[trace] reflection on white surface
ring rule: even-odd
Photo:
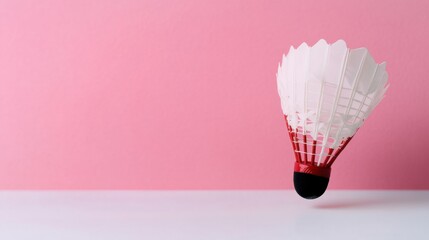
[[[185,239],[189,240],[198,239],[206,240],[217,239],[262,239],[266,240],[279,239],[428,239],[426,230],[429,218],[429,191],[330,191],[318,200],[310,201],[302,199],[292,191],[4,191],[0,192],[0,239],[16,240],[27,239],[35,240],[64,239],[92,240],[129,239]]]

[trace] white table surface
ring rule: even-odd
[[[101,239],[105,240],[150,239],[222,240],[235,239],[245,240],[254,239],[268,240],[275,239],[348,239],[429,239],[429,191],[339,191],[329,190],[319,200],[303,200],[292,191],[0,191],[0,239],[9,240],[29,239],[34,240]]]

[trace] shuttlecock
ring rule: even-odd
[[[311,48],[305,43],[301,44],[296,50],[292,46],[287,56],[283,55],[282,62],[279,66],[277,76],[278,91],[281,99],[281,104],[295,156],[294,179],[294,186],[299,195],[308,199],[313,199],[323,195],[328,185],[332,165],[338,156],[350,141],[356,132],[383,97],[388,87],[387,81],[388,77],[385,67],[386,63],[377,64],[371,56],[366,48],[348,49],[343,39],[331,44],[322,39]]]

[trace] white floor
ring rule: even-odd
[[[366,239],[429,239],[429,191],[337,191],[329,190],[320,199],[311,201],[302,199],[292,191],[32,191],[0,191],[0,239],[11,240],[29,239],[34,240],[101,239],[105,240],[152,239],[220,240],[237,239],[243,240],[256,239],[266,240],[277,239],[281,240],[292,239]]]

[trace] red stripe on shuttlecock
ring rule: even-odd
[[[321,176],[329,176],[330,172],[330,168],[339,155],[344,149],[353,137],[350,137],[342,141],[340,145],[336,149],[332,148],[326,148],[326,152],[322,153],[317,151],[321,151],[321,148],[317,146],[317,139],[313,139],[311,135],[307,135],[303,133],[298,133],[297,129],[293,129],[288,123],[287,117],[285,114],[285,120],[289,135],[295,155],[296,163],[295,167],[295,171]],[[315,156],[320,156],[320,154],[323,154],[322,162],[318,163]],[[320,169],[322,170],[315,170]]]
[[[330,177],[331,169],[330,167],[320,167],[304,164],[303,164],[296,162],[294,167],[294,171],[297,172],[310,174],[322,177],[328,178]]]

